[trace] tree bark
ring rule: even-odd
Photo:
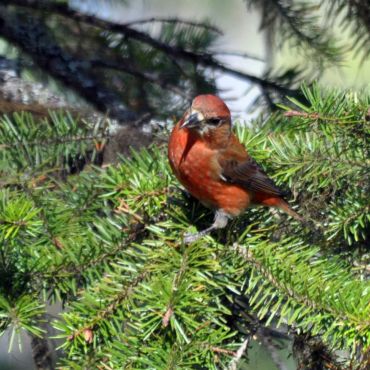
[[[51,370],[55,369],[55,363],[54,354],[52,350],[50,349],[49,344],[47,339],[34,336],[31,337],[31,342],[32,354],[36,368],[38,370]]]
[[[108,89],[92,71],[88,62],[76,58],[68,53],[59,46],[52,36],[42,17],[35,14],[31,17],[19,10],[16,11],[0,5],[0,32],[6,39],[20,47],[23,51],[30,55],[35,62],[42,68],[69,87],[75,90],[83,97],[94,105],[99,110],[103,112],[109,112],[110,116],[117,119],[122,122],[129,122],[137,119],[137,115],[128,110],[123,106],[121,97]]]

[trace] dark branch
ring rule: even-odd
[[[205,67],[213,68],[246,80],[258,85],[263,89],[267,89],[274,90],[285,95],[296,95],[296,90],[291,89],[278,83],[228,67],[217,60],[209,53],[199,53],[191,51],[175,46],[169,45],[154,38],[147,33],[133,29],[123,24],[120,24],[96,18],[95,16],[83,14],[71,9],[64,4],[58,4],[47,2],[39,2],[35,0],[3,0],[7,4],[13,4],[44,11],[46,10],[53,13],[100,28],[125,35],[128,38],[134,39],[161,51],[171,57],[177,58]]]
[[[46,337],[39,337],[30,333],[32,355],[34,362],[36,370],[51,370],[55,369],[55,357],[54,348]],[[49,326],[46,322],[39,325],[42,327],[47,333],[49,330]]]
[[[88,60],[92,67],[99,67],[111,69],[123,72],[131,75],[145,82],[150,82],[170,91],[187,99],[191,98],[187,95],[185,90],[183,90],[176,86],[168,83],[160,76],[156,76],[147,74],[136,69],[129,65],[131,63],[127,60],[127,64],[123,63],[117,64],[119,63],[111,62],[106,60],[94,59],[95,60]]]
[[[214,55],[229,56],[233,56],[248,59],[255,60],[261,62],[266,62],[266,60],[262,58],[255,55],[253,55],[236,51],[218,51],[216,50],[211,53]]]
[[[298,334],[294,336],[293,351],[293,355],[297,362],[297,368],[303,370],[320,369],[343,370],[343,368],[337,361],[334,354],[328,349],[318,337],[313,337],[309,335],[305,334],[298,335]]]
[[[121,121],[131,121],[136,119],[136,115],[126,109],[122,104],[122,98],[103,85],[99,78],[91,72],[91,66],[86,61],[78,59],[71,55],[61,48],[53,38],[44,23],[41,17],[24,17],[9,11],[1,5],[0,10],[0,33],[10,41],[19,46],[22,50],[30,55],[38,65],[65,84],[78,92],[98,109],[104,112],[109,111],[110,116]]]

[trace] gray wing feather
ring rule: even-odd
[[[223,162],[223,169],[221,175],[221,179],[227,182],[237,184],[251,191],[256,192],[262,192],[276,196],[283,196],[284,192],[279,189],[275,184],[265,173],[252,158],[250,158],[242,162],[239,162],[235,160],[231,160]]]

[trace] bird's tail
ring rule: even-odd
[[[306,223],[307,221],[307,220],[294,211],[288,203],[282,199],[280,199],[279,204],[278,202],[277,207],[281,209],[289,215],[298,221],[299,221],[302,223]]]

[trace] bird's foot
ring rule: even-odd
[[[183,238],[183,240],[185,244],[190,244],[196,241],[202,237],[205,234],[197,232],[199,233],[186,233]]]
[[[184,235],[184,239],[183,239],[185,244],[190,244],[196,241],[202,237],[203,236],[210,234],[213,230],[218,229],[224,228],[227,224],[229,216],[223,211],[222,210],[218,210],[215,214],[215,218],[214,222],[211,226],[206,229],[203,230],[196,233],[187,233]]]

